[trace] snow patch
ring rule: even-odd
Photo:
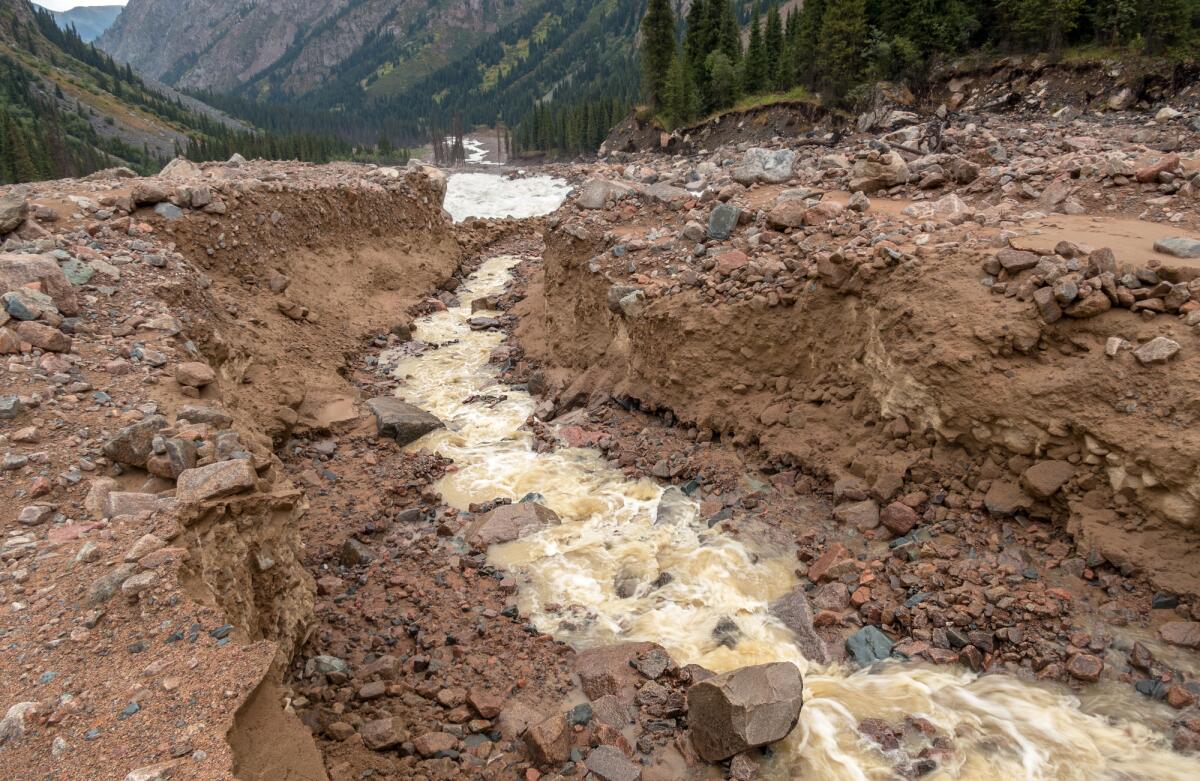
[[[553,212],[563,203],[572,188],[564,179],[546,176],[540,176],[512,179],[493,174],[475,173],[460,173],[450,176],[444,207],[457,223],[470,217],[489,218],[515,217],[520,218],[539,216]]]

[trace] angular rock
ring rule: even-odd
[[[418,737],[413,741],[416,752],[421,756],[427,758],[436,756],[441,753],[454,750],[458,743],[457,739],[454,735],[444,732],[429,732]]]
[[[360,733],[365,747],[374,751],[383,751],[400,745],[409,739],[409,735],[398,718],[384,718],[365,722],[362,727]]]
[[[394,438],[400,446],[407,445],[428,433],[442,427],[443,423],[433,415],[415,406],[394,397],[381,397],[366,401],[375,418],[378,436]]]
[[[47,254],[0,253],[0,294],[28,286],[36,286],[53,300],[59,311],[67,317],[73,317],[79,314],[79,305],[70,282],[62,272],[57,260]]]
[[[464,537],[468,544],[478,549],[484,549],[494,544],[509,542],[545,527],[561,523],[559,517],[550,509],[534,502],[521,502],[515,504],[501,505],[473,520],[465,532]]]
[[[794,633],[797,648],[807,660],[820,664],[827,664],[829,660],[828,650],[823,640],[816,632],[813,626],[813,612],[806,593],[803,587],[798,586],[791,591],[769,604],[768,612]]]
[[[627,702],[632,702],[636,688],[643,679],[631,663],[644,653],[656,650],[665,653],[661,646],[647,642],[629,642],[615,645],[589,649],[578,654],[575,661],[575,670],[580,679],[582,689],[589,700],[595,701],[606,695],[615,695]]]
[[[1033,497],[1044,500],[1051,498],[1059,491],[1064,484],[1074,476],[1075,468],[1070,462],[1059,460],[1046,460],[1029,467],[1022,475],[1022,483],[1026,489]]]
[[[15,230],[24,222],[25,202],[23,197],[13,194],[0,197],[0,237]]]
[[[1173,621],[1163,624],[1159,629],[1159,634],[1164,641],[1170,644],[1193,649],[1200,649],[1200,621]]]
[[[37,348],[50,352],[69,352],[72,345],[71,337],[54,327],[38,322],[25,321],[17,324],[15,331],[19,338]]]
[[[604,745],[595,748],[588,754],[585,764],[588,770],[598,778],[604,781],[638,781],[641,777],[641,768],[630,760],[620,749],[612,746]]]
[[[692,685],[687,693],[689,730],[693,744],[700,757],[711,762],[720,761],[753,748],[770,744],[785,738],[797,724],[803,701],[803,683],[799,668],[788,661],[741,668]]]
[[[635,190],[627,184],[600,179],[591,179],[582,186],[578,200],[578,204],[582,208],[591,210],[604,209],[609,200],[618,201],[632,194]]]
[[[880,190],[906,183],[910,175],[909,166],[897,152],[889,152],[875,160],[864,158],[854,161],[849,187],[851,191],[861,191],[868,195]]]
[[[718,240],[728,239],[737,225],[741,211],[738,207],[725,203],[721,203],[714,208],[710,215],[708,226],[708,236],[713,239]]]
[[[860,667],[867,667],[876,662],[889,658],[892,654],[893,642],[877,627],[873,625],[868,625],[857,631],[846,640],[846,649]]]
[[[528,729],[525,735],[525,740],[536,762],[543,765],[559,766],[570,758],[571,730],[564,713],[556,713]]]
[[[1083,319],[1095,317],[1112,309],[1112,302],[1107,295],[1099,291],[1094,291],[1085,297],[1078,299],[1071,305],[1064,310],[1066,316],[1077,319]]]
[[[1048,324],[1052,324],[1062,319],[1063,311],[1056,298],[1053,288],[1049,287],[1041,287],[1034,291],[1033,299],[1043,320]]]
[[[1181,348],[1179,344],[1170,338],[1160,336],[1140,346],[1133,351],[1135,358],[1143,365],[1151,365],[1165,363],[1177,354]]]
[[[104,456],[117,463],[130,466],[143,467],[152,452],[152,443],[158,432],[167,426],[167,420],[161,415],[152,415],[121,430],[103,445]]]
[[[175,367],[175,379],[180,385],[189,387],[202,388],[214,382],[216,378],[214,370],[206,364],[201,362],[184,362]]]
[[[909,533],[919,522],[919,517],[913,509],[900,502],[892,502],[880,514],[880,520],[883,526],[897,536],[902,536]]]
[[[258,477],[251,463],[243,459],[232,459],[185,471],[179,476],[176,486],[176,499],[183,504],[194,504],[237,494],[254,488]]]
[[[1002,267],[1012,275],[1028,269],[1034,268],[1038,264],[1040,257],[1034,253],[1010,248],[1005,248],[996,253],[996,258]]]
[[[731,173],[733,179],[740,184],[747,185],[755,183],[784,183],[792,177],[792,171],[796,158],[796,153],[788,149],[774,150],[762,148],[749,148],[744,155],[741,165],[733,169]]]
[[[1002,480],[994,480],[984,498],[984,505],[991,514],[1005,516],[1012,515],[1023,509],[1028,510],[1032,505],[1032,499],[1024,493],[1018,485]]]

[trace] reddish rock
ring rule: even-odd
[[[1039,499],[1048,499],[1055,495],[1067,481],[1074,477],[1075,467],[1067,461],[1055,460],[1045,460],[1030,467],[1022,474],[1022,483],[1031,495]]]
[[[369,721],[362,725],[361,734],[364,745],[371,750],[380,751],[395,747],[408,740],[408,734],[397,718],[385,718]],[[427,748],[434,747],[430,754],[426,754],[419,746],[417,750],[425,756],[437,753],[437,751],[452,749],[456,744],[456,740],[453,736],[446,733],[432,733],[420,737],[418,741],[440,735],[449,738],[449,744],[445,745],[445,740],[440,741],[431,740],[423,745]]]
[[[1200,649],[1200,622],[1194,621],[1173,621],[1165,624],[1159,629],[1160,635],[1164,641],[1171,644],[1194,649]]]
[[[1098,680],[1103,670],[1103,661],[1095,655],[1079,653],[1070,657],[1067,664],[1067,672],[1075,679],[1086,682],[1094,682]]]
[[[1157,181],[1159,174],[1163,172],[1172,171],[1178,167],[1180,163],[1179,155],[1171,154],[1161,158],[1156,162],[1142,168],[1137,171],[1136,176],[1137,181],[1141,183],[1148,183]]]
[[[432,757],[440,752],[453,750],[457,745],[457,739],[454,735],[444,732],[430,732],[417,737],[413,742],[415,750],[423,757]]]
[[[504,698],[495,691],[483,689],[474,689],[468,694],[467,701],[481,717],[488,719],[496,718],[503,708]]]
[[[746,254],[738,250],[734,250],[717,256],[716,259],[718,272],[723,275],[727,275],[731,274],[749,263],[749,259]]]
[[[884,527],[897,536],[902,536],[909,533],[919,522],[919,517],[913,509],[900,502],[894,502],[886,507],[880,514],[880,519]]]
[[[849,552],[841,543],[832,543],[818,559],[811,564],[808,570],[808,578],[814,582],[820,582],[826,578],[833,579],[832,574],[839,565],[852,559]]]
[[[564,714],[556,713],[528,730],[525,736],[525,740],[535,760],[539,764],[554,766],[560,765],[568,760],[570,755],[570,728]]]

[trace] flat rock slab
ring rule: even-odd
[[[638,685],[646,679],[633,665],[638,659],[647,654],[666,653],[662,647],[650,642],[628,642],[615,645],[589,649],[578,654],[575,661],[575,670],[579,677],[584,694],[594,702],[607,695],[613,695],[626,702],[632,702]]]
[[[853,657],[856,663],[861,667],[867,667],[876,662],[891,657],[894,643],[876,626],[867,625],[846,639],[846,649]]]
[[[552,510],[534,502],[521,502],[521,503],[499,506],[475,519],[468,527],[464,538],[473,548],[484,549],[491,545],[512,541],[545,527],[561,523],[559,518]]]
[[[638,781],[641,777],[641,771],[640,767],[627,758],[621,750],[613,746],[603,745],[592,750],[587,757],[585,764],[588,770],[597,777],[606,781]]]
[[[1154,245],[1154,249],[1158,252],[1185,259],[1200,258],[1200,240],[1182,237],[1172,237],[1157,240]]]
[[[435,430],[443,427],[443,423],[433,415],[415,406],[394,397],[381,397],[367,401],[367,405],[375,416],[378,436],[393,438],[401,445],[406,445]]]
[[[803,587],[799,586],[770,604],[768,612],[794,633],[796,645],[807,660],[820,664],[827,664],[829,660],[828,650],[824,642],[817,634],[813,626],[813,611]]]
[[[799,667],[789,662],[781,662],[743,668],[719,675],[694,685],[688,691],[688,719],[692,742],[702,759],[715,762],[723,760],[753,748],[770,744],[786,737],[797,724],[803,701],[803,682]]]
[[[192,504],[233,495],[253,488],[256,483],[256,473],[251,463],[243,458],[220,462],[182,472],[177,480],[176,497],[181,503]]]

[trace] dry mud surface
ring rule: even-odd
[[[1198,322],[1200,261],[1155,251],[1156,240],[1200,234],[1194,115],[1157,122],[1134,116],[1025,126],[995,118],[952,127],[939,151],[922,150],[924,127],[884,129],[825,148],[799,147],[782,176],[741,170],[760,153],[733,145],[685,156],[641,155],[548,170],[577,184],[577,194],[545,220],[452,223],[441,209],[446,177],[435,170],[260,163],[175,164],[159,177],[57,182],[16,189],[28,219],[6,241],[0,568],[0,764],[38,778],[451,779],[804,777],[785,746],[708,763],[689,738],[688,689],[713,673],[648,643],[593,647],[600,607],[566,587],[547,595],[521,544],[488,551],[472,542],[488,512],[521,496],[443,496],[470,465],[380,435],[364,400],[405,394],[421,384],[394,367],[455,345],[416,341],[413,320],[467,306],[474,330],[495,336],[487,384],[463,406],[498,410],[526,398],[532,414],[517,423],[533,450],[609,470],[652,499],[687,495],[709,539],[731,541],[773,565],[800,618],[790,623],[819,690],[860,666],[923,675],[1005,673],[1043,698],[1079,695],[1094,713],[1138,716],[1125,745],[1164,778],[1200,746],[1196,647],[1200,642],[1200,475]],[[883,777],[972,777],[973,736],[916,713],[851,722],[857,760]],[[687,629],[716,669],[753,656],[761,616]],[[621,572],[604,589],[650,603],[680,570]],[[470,274],[508,257],[515,280],[475,305]],[[897,662],[860,657],[866,630],[885,638]],[[839,777],[819,759],[810,746],[812,777]],[[1162,357],[1140,351],[1158,339],[1176,345]]]

